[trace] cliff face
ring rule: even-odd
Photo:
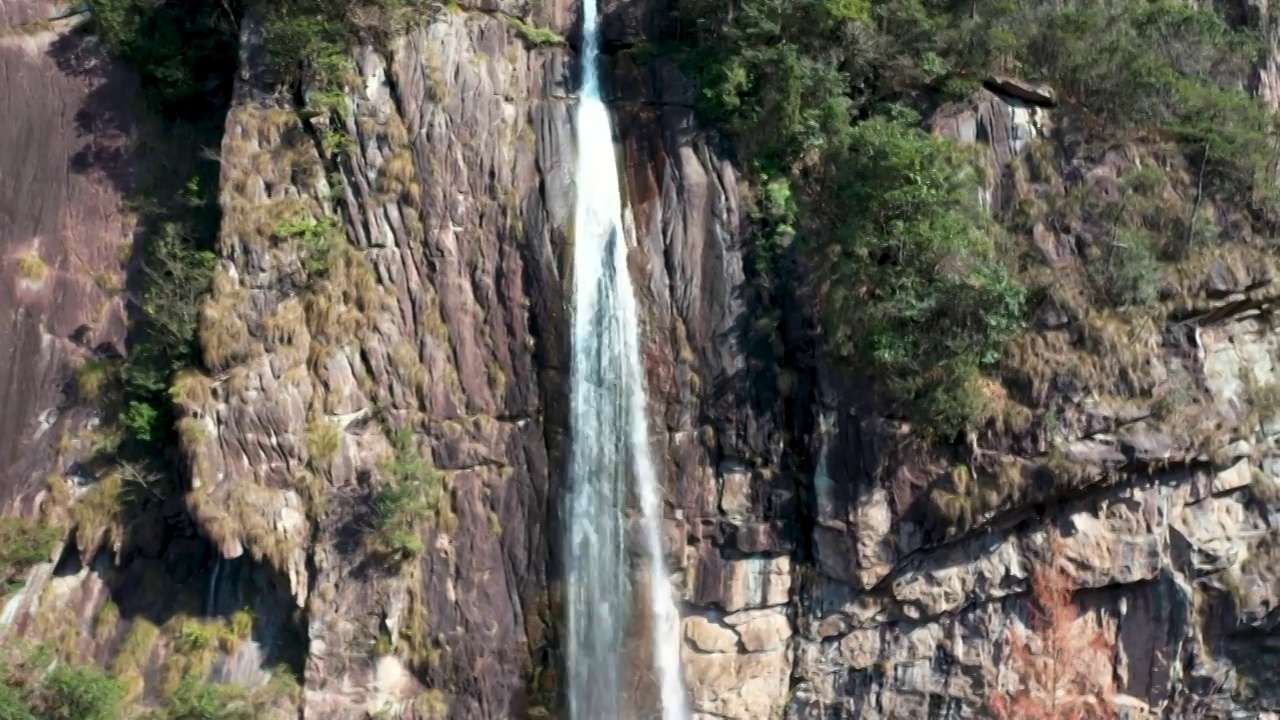
[[[7,315],[0,323],[0,353],[4,358],[0,390],[0,468],[4,468],[0,502],[9,503],[20,494],[42,489],[46,473],[56,471],[55,455],[64,454],[94,420],[67,397],[65,382],[68,367],[100,344],[122,352],[125,329],[123,306],[116,297],[122,288],[131,227],[121,204],[131,178],[127,136],[134,121],[129,112],[136,89],[127,71],[110,63],[94,63],[84,52],[79,39],[63,34],[71,22],[49,23],[53,7],[40,2],[16,2],[0,6],[0,73],[8,119],[0,133],[0,154],[7,169],[0,183],[0,301]]]
[[[0,617],[31,638],[61,635],[106,663],[142,624],[253,609],[254,631],[195,668],[214,679],[258,682],[277,661],[300,668],[307,717],[540,717],[555,709],[560,519],[567,411],[576,9],[547,3],[522,17],[571,41],[536,45],[513,19],[522,8],[499,1],[444,8],[416,28],[354,54],[355,71],[336,100],[317,91],[300,100],[273,93],[256,20],[244,22],[239,80],[221,144],[219,268],[199,321],[204,370],[184,373],[173,388],[190,488],[170,499],[161,531],[132,527],[137,552],[91,542],[83,527],[65,558],[36,567]],[[970,456],[922,444],[867,403],[865,384],[824,363],[800,275],[791,288],[762,288],[750,270],[751,198],[730,148],[697,128],[693,87],[672,62],[645,52],[664,7],[606,2],[608,62],[646,350],[654,449],[665,465],[668,552],[682,601],[685,670],[699,719],[980,717],[1020,617],[1027,577],[1050,527],[1062,531],[1088,621],[1116,642],[1116,683],[1131,716],[1221,717],[1280,708],[1267,672],[1278,589],[1269,538],[1276,478],[1275,335],[1269,323],[1276,264],[1261,240],[1205,249],[1168,281],[1164,324],[1139,326],[1050,299],[1040,308],[1004,389],[1009,421],[975,436]],[[89,135],[76,135],[71,109],[95,86],[56,64],[65,35],[0,35],[0,56],[25,111],[0,134],[0,154],[39,176],[0,186],[8,307],[18,308],[0,338],[10,355],[0,431],[1,498],[26,515],[57,504],[38,479],[65,471],[74,452],[39,451],[58,423],[89,422],[87,407],[53,412],[75,345],[63,338],[88,319],[93,272],[109,271],[127,235],[107,179],[48,161],[107,144],[94,118],[119,118],[116,107],[85,106]],[[1146,159],[1140,148],[1097,157],[1080,151],[1069,109],[1034,106],[1004,87],[937,112],[933,131],[984,147],[992,207],[1080,188],[1110,203],[1117,180]],[[370,553],[371,502],[397,456],[425,458],[445,498],[422,528],[424,552],[393,570]],[[1098,226],[1036,226],[1036,249],[1052,268],[1073,268]],[[181,644],[160,644],[137,662],[141,682],[156,690]],[[119,307],[107,301],[92,321],[92,343],[123,338]],[[1151,388],[1190,387],[1202,401],[1155,408]],[[1013,475],[1019,491],[988,494],[984,482]],[[95,618],[113,605],[125,621],[102,632]],[[36,251],[50,271],[36,279],[24,254]],[[1271,60],[1259,72],[1262,88],[1276,87]]]

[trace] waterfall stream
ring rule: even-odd
[[[626,703],[629,683],[625,653],[632,610],[638,603],[648,615],[652,657],[644,660],[656,677],[663,720],[688,720],[689,710],[680,670],[679,620],[663,556],[658,481],[649,446],[644,369],[642,364],[636,301],[626,263],[619,179],[609,112],[602,99],[598,73],[599,19],[595,0],[583,0],[583,82],[576,111],[577,152],[574,236],[573,345],[571,380],[571,454],[567,514],[567,659],[570,720],[629,720],[637,710]],[[626,510],[630,485],[638,502],[648,595],[637,599],[629,581]]]

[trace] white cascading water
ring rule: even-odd
[[[653,660],[664,720],[689,720],[689,709],[680,670],[679,621],[663,556],[660,529],[662,521],[657,479],[649,444],[645,387],[635,295],[627,268],[619,180],[609,112],[602,99],[598,73],[599,19],[595,0],[583,0],[583,82],[576,111],[577,159],[575,182],[577,194],[574,228],[574,325],[571,382],[571,457],[567,514],[567,661],[570,720],[623,720],[628,711],[624,699],[624,648],[634,600],[628,579],[625,524],[628,478],[632,479],[640,508],[647,565]]]

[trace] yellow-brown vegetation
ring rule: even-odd
[[[1001,461],[992,472],[983,472],[977,475],[966,465],[959,465],[952,468],[946,481],[933,488],[929,494],[930,505],[935,515],[945,523],[947,535],[959,534],[973,528],[989,515],[1005,505],[1022,497],[1029,485],[1029,470],[1019,461],[1010,459]]]
[[[150,665],[152,652],[160,635],[160,629],[144,617],[138,616],[131,620],[125,635],[110,667],[111,672],[125,684],[127,696],[131,699],[141,696],[145,683],[144,678]]]
[[[176,374],[170,388],[170,397],[177,404],[188,411],[202,411],[210,407],[213,403],[213,379],[196,369],[189,368],[181,371]]]
[[[407,341],[400,341],[393,349],[391,355],[392,363],[399,378],[412,387],[422,390],[426,387],[429,377],[428,373],[419,356],[418,349]]]
[[[221,267],[215,275],[212,292],[201,311],[199,337],[205,366],[214,371],[225,371],[235,364],[247,360],[250,350],[250,341],[248,328],[241,314],[248,302],[248,292]]]
[[[123,483],[120,473],[113,471],[104,475],[70,506],[69,514],[74,527],[74,537],[77,548],[84,554],[88,554],[110,540],[122,538],[121,516],[123,503],[122,491]]]
[[[326,418],[318,417],[311,420],[308,424],[304,433],[304,443],[308,453],[311,464],[318,469],[322,469],[333,461],[339,451],[341,440],[341,434],[336,424]]]
[[[438,689],[431,689],[423,692],[413,701],[414,709],[423,720],[444,720],[448,717],[449,703],[447,696]]]
[[[390,197],[399,197],[415,182],[417,174],[413,156],[409,149],[402,147],[394,152],[387,160],[382,169],[380,188],[381,192]]]
[[[42,283],[47,277],[49,273],[49,267],[35,251],[30,251],[18,255],[16,259],[16,266],[18,277],[23,280],[37,284]]]
[[[105,398],[107,390],[115,381],[117,369],[117,365],[111,361],[105,360],[89,359],[77,366],[74,376],[77,394],[82,401],[95,405],[102,403]]]
[[[107,599],[99,609],[94,618],[94,638],[97,643],[104,643],[114,636],[117,631],[120,620],[119,608],[112,600]]]

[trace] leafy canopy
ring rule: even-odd
[[[829,215],[824,251],[830,255],[822,294],[829,341],[836,353],[869,369],[883,391],[903,402],[913,418],[944,432],[955,432],[982,411],[976,384],[978,368],[998,360],[1003,344],[1021,328],[1024,291],[1002,262],[994,240],[1001,234],[982,209],[979,180],[955,145],[929,135],[904,122],[875,117],[852,128],[848,147],[829,160],[833,177],[823,201]]]

